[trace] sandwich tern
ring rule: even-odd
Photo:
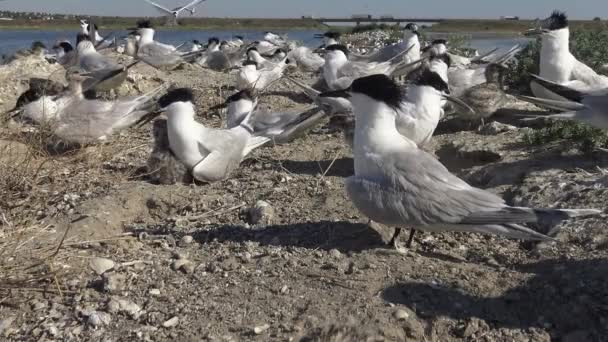
[[[127,71],[117,73],[115,72],[124,68],[107,57],[97,52],[89,36],[82,34],[78,34],[78,43],[76,49],[76,63],[82,71],[94,76],[84,84],[84,88],[89,88],[95,83],[95,90],[100,91],[107,91],[119,87],[126,79],[127,75]],[[113,73],[115,76],[109,79],[105,77]],[[104,78],[105,82],[96,82]]]
[[[357,56],[354,60],[358,61],[377,62],[385,62],[390,60],[397,56],[402,54],[403,51],[409,51],[402,57],[405,62],[410,63],[421,59],[418,26],[412,23],[408,23],[404,28],[403,40],[396,44],[386,46],[369,55]]]
[[[490,63],[485,69],[485,76],[486,82],[472,87],[465,90],[460,99],[471,107],[473,111],[463,114],[470,119],[477,119],[481,121],[481,126],[484,126],[484,120],[491,116],[506,105],[509,101],[508,97],[504,91],[504,75],[507,69],[506,67],[500,64]]]
[[[325,59],[316,53],[311,49],[304,46],[300,46],[290,51],[287,56],[297,67],[304,71],[311,72],[318,72],[323,67],[325,63]]]
[[[284,58],[286,59],[268,68],[259,68],[258,64],[254,61],[249,60],[244,62],[237,75],[236,82],[236,86],[237,90],[251,89],[260,91],[266,89],[269,85],[283,77],[283,74],[287,67],[290,66],[290,62],[288,58]]]
[[[155,31],[149,20],[142,20],[137,23],[137,28],[133,28],[140,36],[138,43],[137,58],[154,67],[159,68],[171,68],[185,62],[193,61],[202,54],[200,51],[181,53],[174,46],[160,43],[154,40]]]
[[[278,112],[257,109],[257,99],[251,90],[244,90],[234,94],[226,99],[225,103],[213,108],[228,107],[228,111],[226,116],[227,122],[227,128],[231,129],[241,124],[252,111],[250,124],[256,135],[270,138],[274,143],[281,144],[287,143],[295,139],[303,134],[320,122],[327,115],[318,107],[312,108],[302,111],[290,111]]]
[[[152,110],[155,105],[154,97],[159,94],[163,86],[157,88],[145,94],[135,97],[123,98],[113,101],[108,101],[86,98],[83,93],[83,84],[87,82],[91,75],[81,73],[78,69],[71,69],[67,76],[69,83],[68,91],[58,96],[44,96],[40,99],[27,105],[23,109],[23,116],[33,120],[38,123],[48,125],[55,136],[66,142],[84,144],[105,140],[115,132],[130,127]],[[96,80],[100,83],[105,80]]]
[[[196,10],[196,6],[205,1],[206,0],[195,0],[183,6],[175,8],[171,10],[154,2],[149,0],[144,0],[148,3],[156,8],[159,12],[163,14],[172,16],[176,20],[183,11],[189,11],[193,16]]]
[[[527,31],[527,35],[541,35],[542,43],[540,57],[540,77],[545,79],[577,90],[581,92],[589,92],[608,87],[608,77],[606,76],[597,74],[594,70],[575,58],[571,53],[569,47],[569,39],[570,35],[568,18],[564,12],[554,11],[547,19],[543,20],[540,27]],[[547,90],[533,80],[530,86],[535,97],[557,100],[564,100],[564,98]]]
[[[355,123],[354,153],[355,175],[347,179],[345,184],[348,196],[359,210],[370,219],[376,222],[397,227],[390,243],[396,247],[398,235],[403,227],[413,228],[408,247],[415,230],[435,232],[455,231],[502,235],[511,238],[543,241],[551,238],[530,228],[526,224],[538,224],[551,231],[558,223],[569,218],[599,215],[602,211],[593,209],[538,209],[508,206],[502,198],[490,192],[473,187],[448,171],[436,158],[418,148],[417,144],[400,133],[395,124],[396,115],[403,100],[402,90],[388,77],[381,75],[374,75],[355,80],[350,88],[343,90],[343,95],[351,98],[356,118]]]
[[[397,70],[407,68],[417,64],[422,61],[418,60],[411,63],[407,63],[400,61],[398,57],[408,52],[408,50],[403,51],[401,54],[388,61],[381,63],[376,63],[356,62],[348,60],[349,51],[344,45],[332,45],[325,48],[326,52],[327,51],[323,68],[323,77],[330,90],[344,89],[350,85],[354,79],[368,75],[379,74],[394,75]]]
[[[168,125],[168,137],[171,150],[177,157],[191,172],[194,178],[202,182],[216,182],[226,179],[240,164],[243,158],[256,148],[266,144],[270,139],[253,135],[253,129],[250,125],[252,110],[241,124],[231,129],[216,129],[207,127],[194,120],[195,114],[192,90],[185,88],[178,88],[170,91],[159,99],[158,104],[167,113]]]

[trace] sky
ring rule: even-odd
[[[522,18],[546,17],[554,8],[564,11],[573,19],[591,19],[597,16],[608,18],[608,1],[603,0],[429,0],[256,0],[208,0],[198,7],[196,15],[214,17],[255,17],[259,18],[298,17],[305,15],[332,17],[348,17],[354,14],[390,15],[397,17],[483,18],[497,18],[501,16],[518,16]],[[159,13],[143,0],[5,0],[0,3],[0,9],[22,11],[123,16],[155,16]],[[170,8],[189,2],[189,0],[153,0]]]

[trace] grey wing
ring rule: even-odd
[[[354,62],[350,62],[341,67],[338,71],[338,77],[349,77],[354,79],[367,76],[373,71],[373,64]]]
[[[181,55],[177,52],[169,47],[164,45],[152,44],[147,44],[138,49],[138,57],[145,62],[154,66],[162,66],[176,64],[180,63],[182,60]]]
[[[92,55],[87,55],[80,58],[80,67],[88,72],[94,71],[105,70],[114,70],[121,67],[110,60],[106,57],[100,54],[90,54]]]
[[[383,223],[402,226],[406,224],[419,225],[450,224],[460,224],[470,217],[475,217],[479,213],[491,213],[499,217],[506,206],[503,199],[489,192],[472,187],[465,182],[449,172],[440,162],[425,152],[417,149],[374,160],[385,173],[382,177],[370,178],[352,177],[347,180],[347,190],[351,198],[360,210],[373,220]]]

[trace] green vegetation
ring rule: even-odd
[[[547,127],[535,130],[531,130],[525,133],[523,137],[525,143],[532,145],[544,145],[553,142],[567,140],[575,144],[577,148],[585,153],[593,152],[597,148],[608,148],[608,132],[583,124],[572,121],[566,121],[556,120]]]
[[[519,20],[515,21],[509,20],[479,20],[456,19],[452,20],[447,20],[436,24],[428,28],[429,31],[440,32],[485,32],[492,33],[515,34],[521,33],[529,29],[535,25],[535,22],[531,20]],[[597,29],[608,28],[605,22],[595,20],[593,21],[570,21],[570,26],[574,29]]]

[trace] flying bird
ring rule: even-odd
[[[168,9],[165,7],[154,2],[149,0],[144,0],[148,3],[153,6],[161,13],[166,15],[170,15],[177,19],[181,12],[186,11],[191,13],[191,15],[194,15],[196,11],[196,6],[206,0],[196,0],[192,1],[186,5],[172,9]]]

